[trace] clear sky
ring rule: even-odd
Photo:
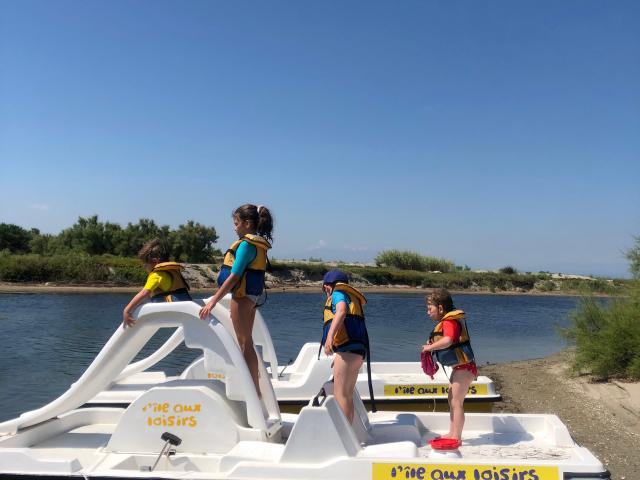
[[[409,249],[482,269],[512,265],[519,269],[619,276],[628,274],[623,254],[640,230],[640,3],[633,1],[359,1],[200,1],[0,1],[0,220],[55,234],[88,214],[125,225],[144,216],[174,227],[190,219],[216,227],[222,250],[234,239],[230,212],[245,201],[269,206],[277,219],[273,257],[371,260],[383,248]]]

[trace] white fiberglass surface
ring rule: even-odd
[[[31,448],[40,450],[53,449],[80,449],[93,450],[105,446],[108,442],[115,428],[115,424],[94,424],[82,426],[47,439],[41,442],[34,444]]]

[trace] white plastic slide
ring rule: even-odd
[[[163,347],[170,351],[171,344],[179,338],[193,348],[207,342],[215,346],[209,352],[223,352],[204,357],[208,370],[213,368],[209,363],[216,363],[215,368],[223,370],[225,387],[229,398],[246,401],[250,423],[264,423],[264,415],[244,359],[232,334],[231,321],[228,309],[218,304],[212,312],[211,322],[200,321],[198,314],[202,304],[194,302],[165,303],[148,303],[136,310],[137,321],[134,327],[126,329],[120,326],[80,378],[60,397],[39,409],[24,413],[18,418],[0,424],[0,432],[7,433],[42,422],[79,407],[95,396],[120,376],[124,369],[160,328],[179,328]],[[261,389],[266,410],[271,415],[279,416],[277,402],[264,365],[260,362]],[[140,361],[132,365],[138,368]]]
[[[146,370],[154,365],[163,359],[182,343],[184,339],[184,334],[182,328],[178,328],[164,344],[153,353],[147,357],[137,362],[128,365],[115,380],[116,382],[135,374]]]

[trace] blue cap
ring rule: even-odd
[[[332,284],[337,282],[348,283],[348,277],[346,273],[338,269],[329,271],[324,275],[323,280],[323,284]]]

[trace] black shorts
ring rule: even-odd
[[[352,344],[350,345],[346,345],[334,348],[333,351],[336,353],[352,353],[360,355],[364,360],[366,357],[366,348],[361,344]]]

